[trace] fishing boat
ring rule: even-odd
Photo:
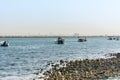
[[[10,44],[6,41],[1,41],[0,44],[0,46],[4,47],[8,47],[9,45]]]
[[[87,41],[86,38],[87,37],[83,38],[78,38],[78,42],[86,42]]]
[[[108,40],[113,40],[113,38],[111,37],[109,37]]]
[[[119,37],[108,37],[108,40],[119,40]]]
[[[119,40],[119,37],[117,37],[116,40]]]
[[[55,42],[58,44],[64,44],[64,39],[62,37],[58,37],[57,41]]]

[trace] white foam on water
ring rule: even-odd
[[[106,80],[120,80],[120,76],[118,77],[111,77],[108,79]]]
[[[27,75],[17,76],[12,76],[0,77],[0,80],[32,80],[37,76],[32,74],[31,75]]]

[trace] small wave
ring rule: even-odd
[[[17,76],[12,76],[0,77],[0,80],[32,80],[36,77],[38,77],[36,75],[32,74],[31,75],[27,75]]]
[[[106,80],[120,80],[120,76],[118,77],[111,77],[108,79]]]

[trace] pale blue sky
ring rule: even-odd
[[[70,35],[74,33],[78,33],[81,35],[102,35],[106,34],[111,35],[120,35],[120,0],[0,0],[0,35],[14,35],[37,34],[57,34]]]

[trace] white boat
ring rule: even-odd
[[[8,47],[9,45],[10,44],[6,41],[1,41],[0,44],[0,46],[4,47]]]

